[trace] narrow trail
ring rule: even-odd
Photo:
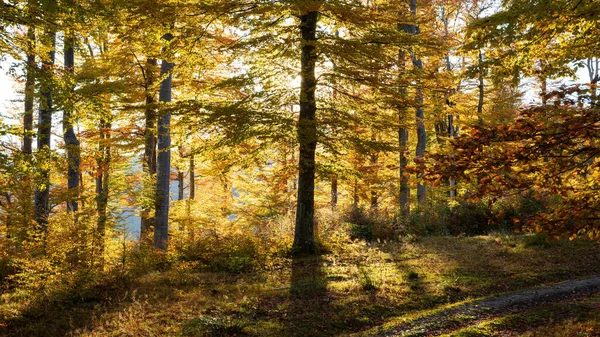
[[[505,314],[521,311],[535,306],[552,303],[567,298],[578,297],[593,293],[600,292],[600,276],[581,280],[567,281],[550,286],[510,293],[491,298],[480,300],[455,307],[427,316],[412,320],[370,335],[371,336],[385,337],[398,336],[406,337],[429,336],[435,336],[447,330],[465,325],[494,315]]]

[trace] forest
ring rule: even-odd
[[[0,336],[600,336],[600,33],[600,0],[1,0],[0,5],[0,69],[10,85],[0,85],[0,241]]]

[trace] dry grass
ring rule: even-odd
[[[2,294],[0,301],[0,335],[13,336],[317,336],[346,335],[374,328],[388,322],[406,319],[469,299],[592,275],[600,274],[600,248],[598,244],[584,241],[547,243],[534,237],[491,235],[471,238],[432,237],[409,243],[372,243],[344,241],[331,246],[331,252],[317,257],[300,259],[274,258],[263,269],[245,273],[201,272],[193,262],[176,263],[169,271],[150,273],[129,283],[99,289],[94,295],[84,298],[63,300],[37,305],[15,292]],[[583,328],[578,321],[565,323],[575,329]]]

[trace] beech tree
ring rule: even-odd
[[[55,49],[56,29],[53,25],[56,19],[57,3],[54,1],[46,1],[43,8],[44,18],[48,23],[42,36],[40,42],[47,52],[42,58],[41,75],[40,104],[38,129],[37,134],[37,145],[38,157],[47,163],[41,167],[39,174],[40,176],[35,193],[35,211],[34,216],[39,234],[46,235],[49,212],[49,200],[50,184],[48,163],[50,156],[52,116],[54,110],[53,99],[53,72],[55,57]]]
[[[159,249],[166,250],[168,241],[169,217],[169,190],[170,184],[171,154],[170,150],[171,142],[170,130],[171,124],[171,114],[164,108],[160,113],[157,126],[158,131],[157,144],[157,171],[156,194],[155,222],[154,227],[154,246]],[[164,58],[161,62],[161,69],[160,74],[163,79],[160,85],[159,102],[163,103],[167,103],[171,102],[172,96],[172,74],[173,64]],[[173,38],[172,33],[167,33],[163,38],[168,44]],[[169,50],[165,47],[164,51]]]

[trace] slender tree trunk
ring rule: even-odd
[[[167,250],[168,246],[169,216],[169,192],[170,180],[171,158],[170,145],[171,147],[170,128],[171,116],[170,112],[162,111],[158,120],[157,174],[156,191],[155,216],[154,239],[154,247],[160,250]],[[164,78],[160,85],[159,100],[162,103],[169,103],[172,99],[172,74],[173,64],[163,59],[161,63],[161,78]],[[172,35],[169,33],[163,37],[167,42],[172,40]]]
[[[542,107],[545,107],[547,104],[547,78],[544,72],[543,66],[542,66],[540,79],[541,85],[541,95]],[[548,150],[544,150],[543,160],[546,164],[549,160],[548,154],[549,156]],[[544,111],[545,119],[546,124],[548,122],[548,118],[547,113],[548,112]],[[542,60],[539,64],[543,64]]]
[[[302,15],[300,28],[301,34],[301,74],[300,113],[298,125],[299,157],[299,172],[295,230],[293,249],[300,254],[312,254],[316,252],[314,236],[314,198],[315,176],[315,154],[317,139],[315,90],[317,83],[315,72],[317,56],[316,47],[316,30],[319,12],[314,11]]]
[[[23,146],[23,151],[27,156],[32,154],[33,116],[35,83],[35,69],[36,67],[34,50],[35,48],[35,29],[33,26],[29,26],[27,30],[28,49],[26,65],[26,81],[25,86],[24,109],[23,123],[24,127]]]
[[[416,120],[417,142],[415,156],[416,160],[422,159],[426,149],[427,139],[424,122],[423,97],[421,84],[418,82],[416,90],[416,110],[415,114]],[[422,71],[423,67],[421,59],[419,58],[411,47],[409,50],[413,66],[420,71]],[[426,197],[426,188],[419,180],[417,186],[417,199],[419,203],[424,202]],[[405,25],[408,29],[410,34],[416,35],[420,34],[420,28],[415,24]],[[416,17],[417,5],[415,0],[410,0],[410,9],[413,16]],[[416,179],[421,179],[423,174],[419,174]]]
[[[155,103],[156,105],[156,96],[153,88],[153,84],[156,79],[155,72],[156,72],[157,62],[155,58],[148,58],[146,62],[145,79],[145,95],[146,100],[145,113],[144,148],[143,169],[146,177],[143,181],[147,184],[144,187],[144,192],[154,205],[155,201],[155,184],[148,185],[147,183],[152,182],[156,174],[156,147],[157,143],[156,134],[156,129],[157,117]],[[148,204],[142,207],[141,218],[140,238],[143,240],[148,237],[151,232],[151,228],[154,223],[154,218],[151,214],[151,208]]]
[[[541,85],[541,92],[540,97],[541,95],[542,106],[546,106],[547,104],[547,79],[543,74],[540,79]]]
[[[184,172],[179,168],[177,168],[178,193],[178,201],[184,200],[185,184],[185,180],[184,182],[185,177]],[[178,148],[179,155],[181,159],[185,158],[184,152],[183,150],[183,146],[179,145]]]
[[[353,211],[356,212],[357,212],[359,207],[360,197],[358,193],[358,179],[356,178],[354,179],[353,198]]]
[[[458,127],[454,127],[454,116],[450,114],[448,116],[448,131],[449,137],[454,138],[458,137]],[[450,179],[449,181],[449,185],[450,191],[449,193],[450,199],[454,199],[456,196],[456,180]]]
[[[191,204],[195,197],[195,169],[194,154],[190,152],[189,159],[189,193],[187,203],[187,216],[189,217],[191,214]]]
[[[37,147],[38,151],[49,156],[51,143],[51,133],[53,106],[52,87],[52,76],[55,57],[55,40],[56,34],[51,22],[45,34],[43,43],[50,48],[48,54],[42,61],[42,80],[40,92],[41,96],[38,131]],[[50,188],[49,169],[44,168],[40,170],[40,180],[37,188],[35,192],[34,205],[35,203],[34,218],[37,224],[37,232],[45,237],[47,230],[47,226],[49,214],[49,192]],[[52,13],[56,5],[54,2],[47,2],[46,13]]]
[[[184,200],[184,172],[178,169],[178,201]]]
[[[96,159],[97,170],[96,175],[96,208],[98,216],[96,230],[97,228],[97,239],[96,246],[98,247],[101,264],[103,263],[104,241],[108,217],[107,210],[109,194],[109,173],[111,156],[110,143],[110,136],[111,124],[103,119],[99,124],[99,151],[100,157]]]
[[[600,59],[597,57],[587,58],[587,67],[589,79],[590,87],[590,102],[592,106],[596,104],[597,98],[597,86],[600,79]]]
[[[78,212],[79,186],[80,164],[80,143],[77,138],[73,128],[73,104],[72,95],[73,91],[72,78],[74,71],[74,60],[73,37],[67,33],[64,46],[64,63],[65,69],[70,76],[69,80],[68,93],[67,98],[64,102],[63,129],[63,134],[68,160],[68,186],[69,194],[67,204],[67,211]]]
[[[195,197],[195,166],[194,155],[190,153],[190,159],[189,166],[190,164],[189,175],[189,199],[194,201]]]
[[[406,167],[408,163],[406,156],[408,149],[408,140],[409,136],[407,128],[401,126],[399,129],[399,170],[400,188],[399,193],[400,213],[402,217],[407,217],[410,213],[410,196],[409,177],[406,173]],[[403,49],[399,50],[398,60],[400,72],[399,73],[399,93],[402,101],[399,106],[399,124],[403,125],[406,114],[406,110],[404,106],[404,101],[407,95],[407,88],[402,82],[405,71],[406,59],[406,53]]]
[[[33,127],[33,114],[34,104],[36,65],[34,50],[35,48],[35,29],[32,25],[27,27],[27,49],[26,72],[23,123],[23,145],[22,150],[26,161],[29,165],[32,159]],[[26,238],[26,233],[31,220],[32,215],[35,213],[32,201],[34,196],[33,189],[32,180],[30,176],[26,174],[22,176],[23,188],[23,194],[19,201],[21,207],[22,222],[23,226],[19,232],[20,238]]]
[[[376,168],[378,157],[377,152],[373,151],[370,156],[371,167],[373,171],[372,174],[371,189],[370,194],[371,192],[370,209],[372,210],[376,210],[378,203],[378,195],[376,187],[377,185],[377,168]],[[371,140],[375,143],[376,139],[375,134],[372,134]]]
[[[332,174],[331,179],[331,206],[333,210],[335,210],[337,206],[338,198],[338,178],[337,174]]]
[[[448,114],[447,119],[447,135],[450,139],[457,137],[458,130],[454,125],[454,117],[452,114]],[[456,181],[452,179],[449,179],[449,196],[451,200],[455,199],[456,195]],[[443,10],[442,15],[442,19],[444,26],[444,33],[446,38],[449,39],[448,19],[447,19],[445,10],[442,6]],[[445,58],[446,64],[446,71],[450,74],[452,71],[452,65],[450,61],[450,55],[448,51]],[[451,105],[451,103],[448,96],[446,104]],[[460,83],[458,86],[460,87]]]
[[[483,64],[482,66],[483,60],[483,55],[481,50],[479,50],[478,60],[479,76],[478,80],[479,96],[478,104],[477,109],[477,114],[479,126],[484,124],[483,117],[484,93],[484,77]]]

